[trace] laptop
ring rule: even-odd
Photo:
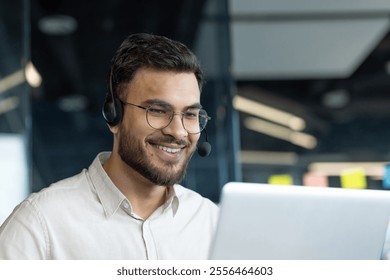
[[[234,182],[229,182],[222,189],[220,204],[220,215],[213,244],[210,250],[209,259],[301,260],[377,260],[381,258],[390,217],[390,191],[298,186],[289,186]]]

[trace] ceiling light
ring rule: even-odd
[[[287,141],[295,145],[300,146],[307,149],[314,149],[317,145],[317,139],[313,136],[305,133],[294,131],[285,127],[263,120],[257,118],[249,117],[244,120],[245,127],[251,130],[258,132],[280,139]]]
[[[350,96],[348,91],[344,89],[338,89],[333,91],[326,93],[323,97],[322,101],[324,105],[330,108],[338,109],[341,108],[345,107],[350,101]]]
[[[9,75],[2,78],[0,78],[0,94],[1,94],[23,83],[27,80],[28,84],[32,87],[38,87],[40,86],[42,82],[42,78],[39,73],[31,62],[28,62],[24,70],[19,70]]]
[[[297,153],[289,152],[277,152],[265,151],[245,150],[240,151],[240,162],[243,164],[256,164],[279,165],[293,165],[297,163],[298,157]]]
[[[18,107],[19,105],[19,98],[14,96],[15,97],[9,97],[5,99],[1,100],[0,101],[0,115],[7,112],[12,110]]]
[[[26,79],[30,86],[36,88],[37,88],[41,85],[42,81],[42,77],[41,76],[32,63],[33,62],[28,62],[26,65],[25,71]]]
[[[24,72],[23,70],[20,70],[2,78],[0,78],[0,94],[1,94],[11,89],[12,88],[21,84],[25,81],[25,77]]]
[[[292,114],[258,102],[236,95],[233,99],[233,105],[235,109],[252,115],[266,119],[271,121],[288,127],[294,130],[299,131],[303,130],[305,128],[306,124],[305,120],[299,117]]]
[[[66,15],[49,15],[51,16],[46,16],[40,19],[38,23],[38,28],[39,26],[40,31],[48,35],[68,35],[72,33],[77,29],[78,25],[76,19],[70,16]]]
[[[83,111],[87,109],[88,105],[88,99],[84,96],[80,94],[73,94],[75,95],[71,95],[63,97],[58,100],[58,105],[60,109],[66,112],[74,112]]]

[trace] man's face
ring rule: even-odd
[[[118,152],[122,160],[129,166],[151,182],[157,185],[169,186],[180,181],[184,177],[188,163],[196,147],[200,134],[190,134],[184,129],[180,114],[175,115],[172,121],[167,127],[158,130],[150,127],[146,119],[146,110],[132,106],[125,106],[123,119],[119,129],[119,147]],[[194,73],[179,73],[140,68],[127,88],[124,101],[147,107],[157,102],[164,104],[176,112],[186,111],[190,107],[200,105],[200,93]]]

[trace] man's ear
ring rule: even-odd
[[[111,132],[111,133],[116,134],[119,132],[119,125],[121,124],[119,124],[112,126],[107,124],[108,127]]]

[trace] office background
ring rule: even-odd
[[[202,103],[212,117],[207,129],[212,147],[212,154],[208,158],[193,157],[184,185],[217,202],[222,186],[229,181],[322,185],[379,189],[389,189],[386,167],[390,160],[390,35],[390,2],[386,0],[258,0],[150,0],[78,1],[20,0],[12,1],[0,0],[0,204],[2,221],[16,203],[28,194],[39,190],[58,180],[76,174],[89,165],[99,151],[111,149],[112,137],[101,115],[101,107],[106,93],[105,80],[111,56],[127,34],[138,32],[148,32],[166,36],[184,42],[199,56],[205,71],[207,81],[202,94]]]

